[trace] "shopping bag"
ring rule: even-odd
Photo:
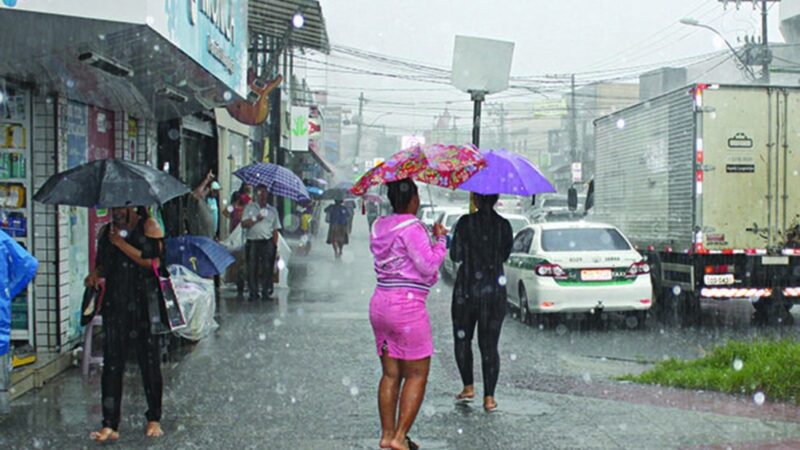
[[[155,275],[159,283],[161,305],[162,320],[168,327],[170,332],[186,327],[187,323],[179,304],[175,290],[170,278],[167,276],[165,277],[160,275],[154,258],[152,261],[152,267]]]
[[[232,253],[243,250],[246,242],[244,230],[240,223],[230,234],[225,240],[220,241],[220,244],[228,250],[228,252]]]
[[[81,321],[80,319],[81,326],[85,326],[92,321],[92,320],[100,311],[102,306],[102,302],[105,292],[105,283],[100,283],[100,288],[88,287],[86,288],[83,296],[81,311]]]

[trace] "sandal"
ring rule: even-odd
[[[409,450],[419,450],[419,445],[412,441],[410,437],[407,434],[406,438],[406,441],[408,445]]]

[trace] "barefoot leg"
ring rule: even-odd
[[[402,450],[407,448],[406,435],[413,424],[424,399],[425,392],[430,366],[430,357],[421,360],[411,361],[400,361],[401,374],[404,380],[400,397],[400,406],[396,432],[391,444],[391,449]]]
[[[380,381],[378,396],[379,411],[381,420],[382,434],[380,441],[380,448],[384,449],[390,448],[392,440],[395,434],[396,426],[396,416],[400,385],[400,369],[398,360],[389,357],[384,348],[384,353],[381,359],[383,370],[383,375]]]
[[[164,434],[159,422],[155,421],[151,421],[147,423],[145,434],[148,437],[160,437]]]
[[[105,427],[100,430],[90,433],[90,439],[91,439],[97,442],[116,441],[119,439],[119,433],[108,427]]]

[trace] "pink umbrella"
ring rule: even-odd
[[[414,146],[396,153],[388,159],[365,173],[353,186],[350,191],[356,195],[364,195],[370,187],[410,178],[425,183],[447,188],[454,189],[474,175],[486,165],[486,160],[475,146],[470,144],[460,146],[456,145],[433,144],[426,146]]]

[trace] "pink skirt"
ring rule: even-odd
[[[385,347],[389,357],[402,360],[417,360],[429,357],[433,354],[433,347],[431,326],[426,306],[426,292],[420,290],[400,288],[385,288],[377,287],[371,299],[370,306],[370,319],[376,342],[377,354],[381,356]]]

